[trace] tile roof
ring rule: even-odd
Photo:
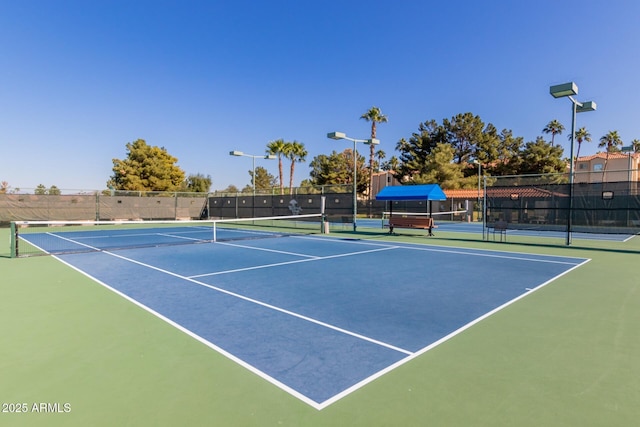
[[[577,159],[577,162],[585,161],[589,161],[595,159],[603,159],[603,160],[607,158],[607,153],[603,152],[600,152],[593,155],[587,156],[582,156]],[[629,155],[628,153],[620,152],[610,152],[609,155],[609,160],[614,159],[627,159]],[[640,157],[640,153],[631,153],[631,157],[635,158]]]
[[[523,187],[516,186],[512,187],[488,187],[487,190],[489,197],[506,198],[533,198],[560,197],[566,197],[567,194],[552,191],[544,189],[545,188],[524,186]],[[448,200],[449,199],[465,199],[470,200],[484,197],[482,189],[479,195],[477,189],[460,189],[450,190],[443,190]]]
[[[445,194],[448,199],[477,199],[479,195],[481,198],[483,195],[482,191],[478,192],[478,189],[457,189],[453,190],[449,189],[450,190],[443,190]]]

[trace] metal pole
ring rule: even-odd
[[[483,220],[483,242],[485,239],[485,229],[487,233],[486,237],[486,240],[488,240],[487,219],[487,181],[486,177],[484,177],[483,182],[483,199],[482,203],[483,215],[482,222]]]
[[[11,221],[10,226],[10,252],[11,250],[10,257],[15,258],[19,256],[19,249],[18,244],[19,246],[18,230],[17,232],[18,227],[14,221]]]
[[[481,213],[481,204],[480,200],[481,180],[481,165],[479,161],[478,162],[478,196],[477,194],[478,200],[477,199],[478,205],[479,216]]]
[[[571,127],[570,150],[570,164],[569,187],[569,202],[567,222],[566,244],[568,247],[571,243],[572,213],[573,197],[574,175],[574,147],[575,129],[576,115],[577,103],[573,98],[569,97],[572,102],[572,118]]]
[[[353,140],[354,146],[353,152],[354,158],[353,183],[353,231],[356,232],[357,226],[357,168],[357,150],[356,145],[357,141],[355,139]]]
[[[255,198],[256,192],[256,188],[255,169],[255,156],[252,156],[252,160],[253,164],[252,169],[252,175],[253,191],[253,195]]]
[[[256,156],[252,156],[253,166],[252,178],[253,186],[252,207],[252,217],[256,218],[255,217],[255,208],[256,198],[255,200],[256,194],[256,187],[255,166],[255,162]]]

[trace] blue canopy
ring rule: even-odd
[[[438,184],[427,184],[425,185],[415,185],[393,186],[388,186],[382,189],[376,196],[376,200],[389,200],[393,201],[406,200],[424,200],[429,201],[433,200],[442,201],[446,200],[446,196]]]

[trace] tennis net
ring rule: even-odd
[[[11,223],[11,257],[24,257],[38,255],[75,253],[161,246],[207,243],[237,240],[288,236],[298,234],[313,234],[322,232],[322,214],[298,215],[252,218],[185,221],[175,220],[157,221],[20,221]]]

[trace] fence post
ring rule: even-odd
[[[18,240],[16,234],[17,231],[15,222],[11,220],[10,227],[10,257],[15,259],[18,255]]]
[[[95,220],[98,221],[100,220],[100,193],[98,192],[96,192],[96,196],[95,213]]]

